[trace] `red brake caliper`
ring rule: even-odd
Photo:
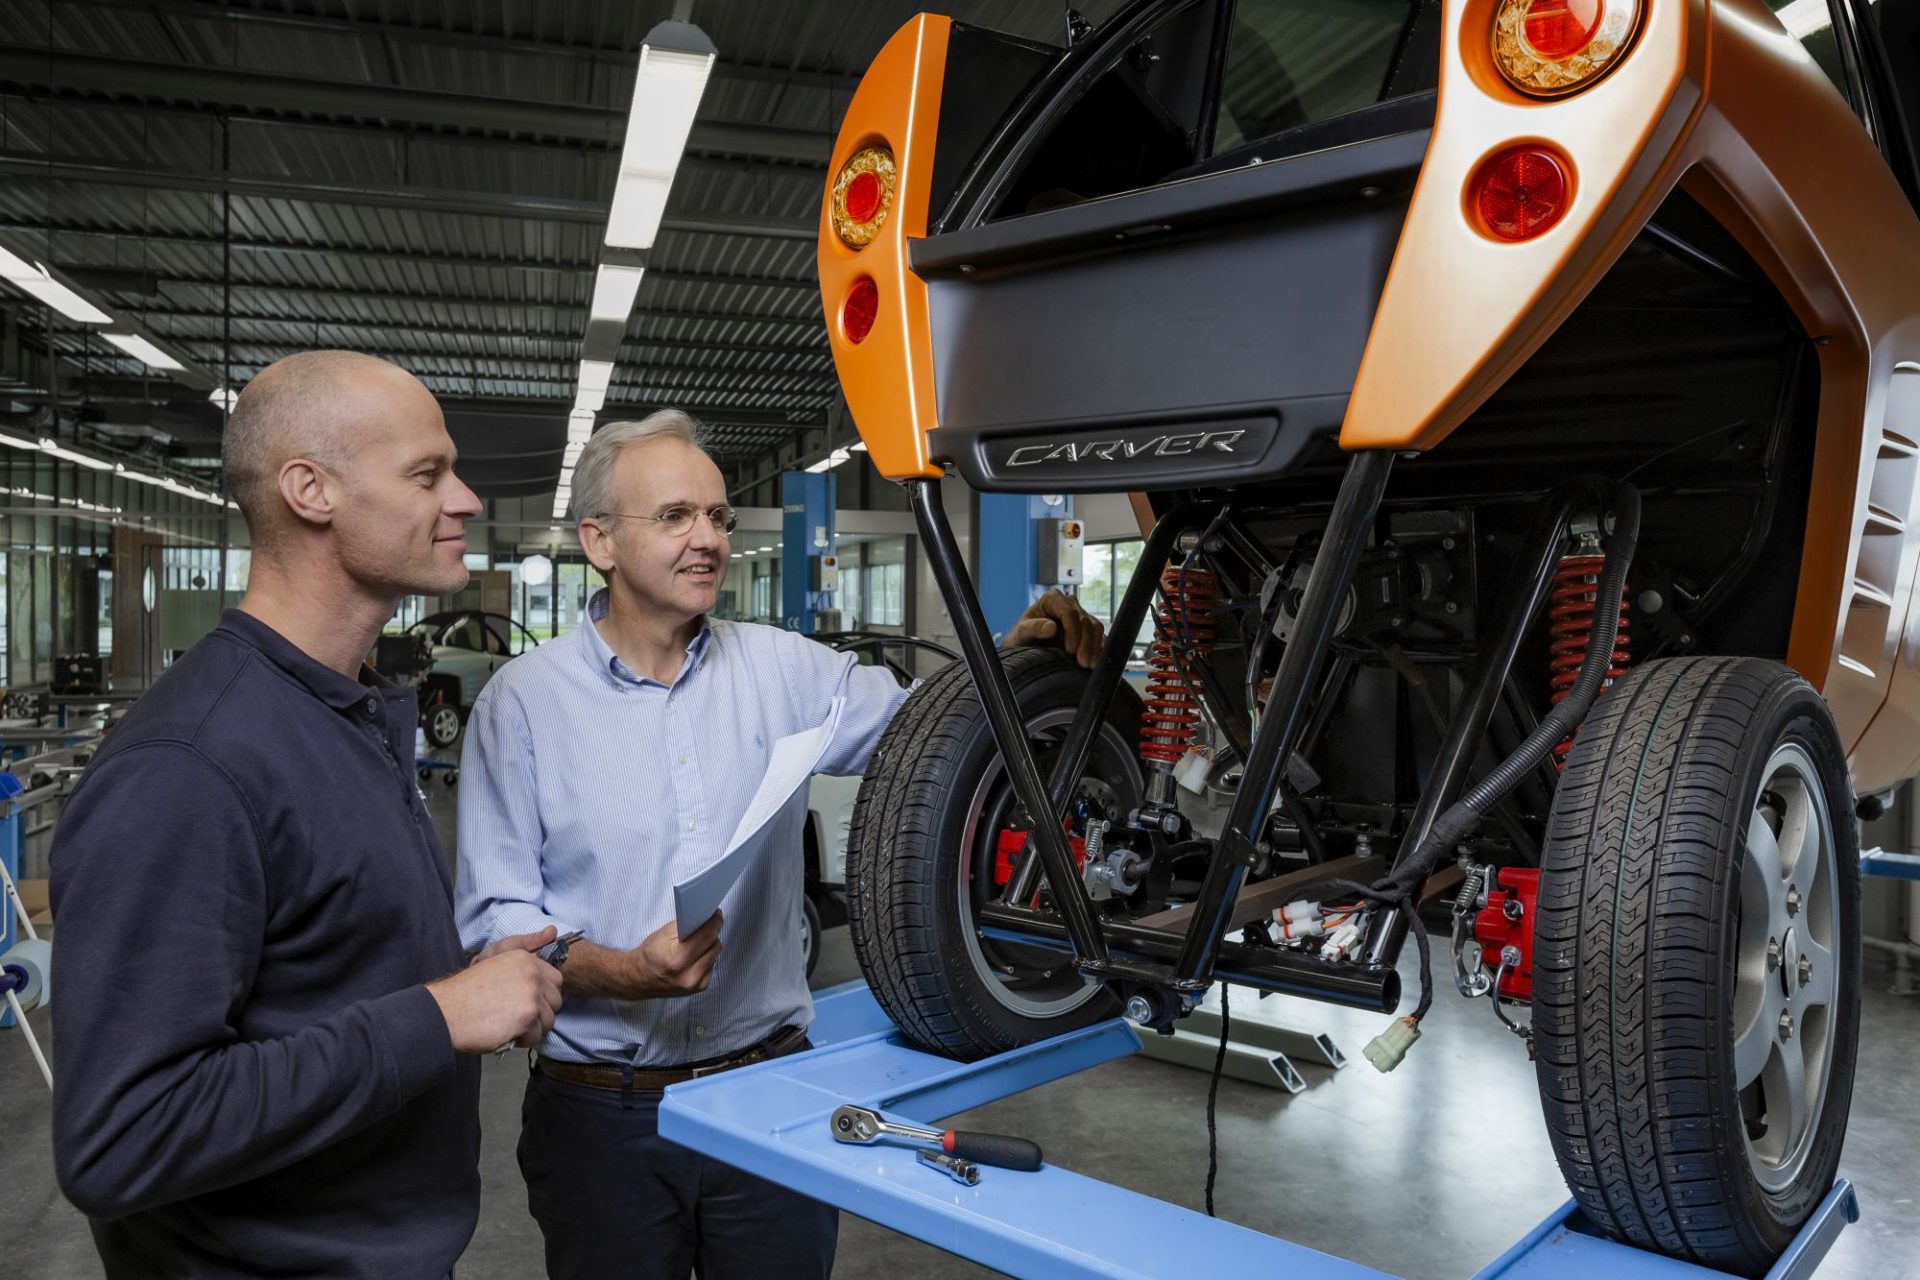
[[[1004,887],[1011,878],[1013,862],[1024,849],[1028,836],[1026,831],[1015,828],[1002,829],[997,839],[992,883],[996,889]],[[1068,831],[1068,844],[1077,869],[1084,873],[1086,856],[1085,839],[1071,834],[1071,823],[1062,823]]]
[[[1479,910],[1474,921],[1474,936],[1483,948],[1483,961],[1489,969],[1499,972],[1503,950],[1509,946],[1518,950],[1518,964],[1508,965],[1500,981],[1499,996],[1530,1002],[1534,933],[1534,920],[1539,871],[1533,868],[1501,868],[1498,873],[1495,887],[1489,892],[1487,905]]]

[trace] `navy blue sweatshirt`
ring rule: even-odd
[[[469,1240],[478,1213],[478,1061],[455,1054],[440,1010],[423,985],[462,967],[446,860],[414,781],[415,696],[408,690],[368,687],[323,666],[254,618],[232,609],[132,707],[83,776],[59,822],[51,855],[58,999],[51,1002],[55,1033],[54,1150],[62,1190],[88,1216],[109,1276],[442,1277]]]

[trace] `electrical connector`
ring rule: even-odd
[[[1395,1020],[1385,1032],[1376,1037],[1365,1046],[1363,1053],[1369,1063],[1382,1073],[1390,1072],[1403,1061],[1409,1049],[1421,1034],[1417,1020],[1410,1017]]]
[[[1353,916],[1331,931],[1320,949],[1321,958],[1330,962],[1338,962],[1357,946],[1363,936],[1358,916]]]
[[[1288,903],[1272,912],[1276,940],[1287,941],[1317,936],[1326,931],[1326,922],[1319,903],[1302,899]]]

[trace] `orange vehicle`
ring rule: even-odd
[[[1384,1071],[1409,1052],[1433,997],[1426,910],[1449,943],[1453,981],[1530,1043],[1552,1145],[1582,1210],[1619,1239],[1740,1274],[1761,1274],[1833,1185],[1855,1072],[1860,970],[1856,818],[1920,768],[1920,637],[1914,621],[1920,447],[1920,182],[1909,141],[1920,77],[1910,0],[1796,0],[1778,15],[1755,0],[1143,0],[1052,48],[921,15],[881,50],[847,110],[822,207],[818,273],[841,385],[876,468],[907,488],[965,658],[902,708],[861,787],[849,847],[849,913],[871,988],[911,1039],[964,1058],[995,1052],[1121,1011],[1146,1027],[1172,1026],[1216,979],[1396,1014],[1404,940],[1420,948],[1420,992],[1366,1053]],[[1055,652],[994,650],[938,493],[949,469],[981,491],[1133,492],[1148,535],[1104,654],[1090,673]],[[1145,693],[1121,680],[1128,649],[1152,617]]]

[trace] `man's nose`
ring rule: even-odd
[[[443,505],[443,511],[449,517],[464,520],[475,518],[481,514],[483,507],[476,494],[455,475],[452,479],[452,489]]]
[[[696,519],[689,540],[689,545],[698,549],[726,551],[728,544],[727,536],[706,513],[702,512]]]

